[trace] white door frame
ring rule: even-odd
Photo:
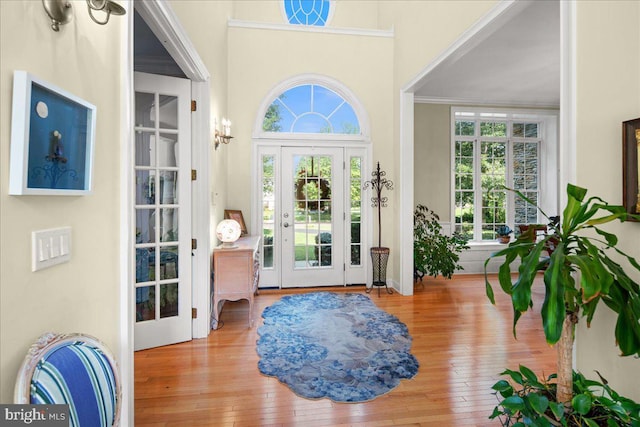
[[[210,252],[209,243],[210,239],[209,216],[210,205],[209,174],[211,137],[209,113],[210,97],[210,75],[199,55],[169,4],[165,1],[135,2],[135,8],[159,40],[163,41],[164,46],[192,84],[192,98],[197,102],[197,110],[191,114],[192,128],[192,169],[197,170],[197,180],[192,183],[192,238],[197,239],[198,247],[193,253],[192,293],[193,307],[197,309],[199,315],[193,321],[193,338],[204,338],[210,333],[209,317],[210,309]]]
[[[123,384],[123,401],[121,418],[123,425],[134,425],[134,403],[133,334],[134,318],[132,309],[135,299],[132,284],[135,274],[133,240],[135,225],[131,212],[133,205],[133,158],[134,124],[132,119],[134,100],[133,70],[134,6],[157,37],[164,42],[164,46],[192,83],[192,98],[197,101],[197,111],[192,113],[192,168],[198,170],[198,179],[192,183],[192,235],[198,242],[198,249],[193,251],[192,276],[192,307],[197,308],[198,317],[192,321],[192,338],[206,337],[210,331],[209,320],[210,307],[209,222],[210,198],[209,184],[210,168],[210,74],[168,2],[164,0],[142,1],[125,0],[127,24],[122,26],[121,40],[122,64],[122,97],[123,101],[121,113],[122,127],[121,147],[120,218],[120,348],[119,359]]]

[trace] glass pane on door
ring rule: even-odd
[[[275,193],[275,170],[274,172],[275,159],[275,155],[264,155],[262,158],[262,194],[261,198],[262,204],[262,267],[265,269],[272,269],[274,265],[275,211],[276,204]]]
[[[136,109],[135,166],[136,270],[136,321],[140,322],[162,318],[178,316],[179,274],[178,268],[179,214],[179,204],[178,179],[179,173],[177,96],[136,92]]]
[[[350,207],[349,211],[350,229],[350,265],[357,266],[361,265],[362,245],[361,235],[362,223],[361,198],[363,185],[361,172],[362,166],[362,158],[354,156],[350,158],[349,168],[350,188]]]
[[[293,220],[295,235],[294,240],[295,268],[319,268],[332,266],[332,232],[331,187],[332,165],[332,156],[310,156],[294,156],[293,163],[294,216]]]

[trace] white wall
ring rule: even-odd
[[[30,345],[44,332],[53,331],[62,333],[81,332],[94,335],[105,342],[115,354],[119,355],[119,237],[121,125],[120,71],[124,65],[120,59],[120,33],[127,20],[114,17],[107,26],[97,26],[88,16],[85,2],[74,2],[74,19],[57,33],[53,31],[40,1],[0,1],[0,174],[0,403],[13,402],[13,389],[17,371]],[[29,196],[8,196],[8,190],[13,70],[25,70],[96,105],[97,113],[93,195],[75,197]],[[61,226],[72,226],[72,253],[70,262],[36,272],[31,272],[31,231]]]
[[[640,116],[640,8],[640,3],[624,1],[576,2],[577,15],[577,184],[588,189],[591,196],[599,196],[611,203],[622,204],[622,157],[621,122]],[[587,329],[583,319],[579,325],[576,350],[577,366],[587,377],[597,378],[593,370],[598,370],[618,392],[640,401],[640,359],[618,357],[614,339],[615,316],[603,303],[596,313],[591,328]],[[640,259],[640,223],[624,223],[610,226],[606,228],[620,236],[620,247],[636,259]],[[633,278],[640,282],[640,275],[636,273]]]

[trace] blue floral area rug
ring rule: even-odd
[[[258,367],[262,374],[276,377],[298,395],[306,398],[317,399],[325,397],[337,402],[362,402],[371,400],[397,387],[402,379],[411,379],[417,374],[419,363],[410,352],[412,339],[406,326],[396,317],[377,308],[367,295],[349,293],[316,292],[287,296],[265,309],[262,315],[264,323],[258,330],[257,352],[260,357]]]

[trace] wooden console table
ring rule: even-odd
[[[254,295],[257,291],[259,268],[259,250],[260,236],[248,236],[239,238],[235,243],[236,248],[223,248],[219,246],[213,250],[213,269],[214,275],[212,299],[212,314],[211,325],[212,329],[217,329],[220,314],[224,301],[237,301],[243,299],[247,299],[249,303],[249,329],[253,323],[253,301]]]

